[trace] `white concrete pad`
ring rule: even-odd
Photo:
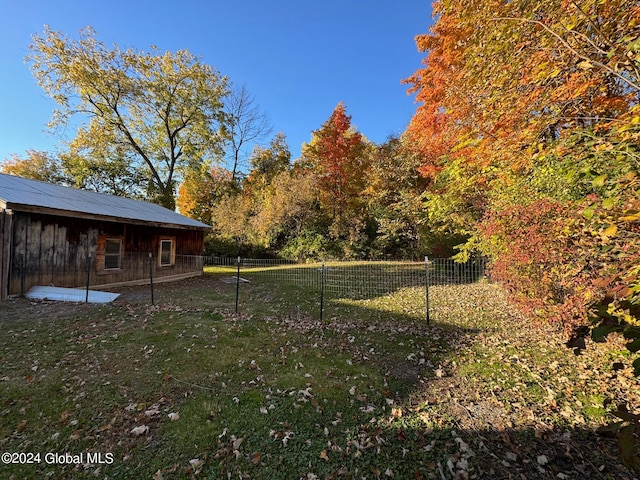
[[[87,301],[87,293],[86,289],[68,288],[45,286],[34,286],[26,293],[26,297],[32,299],[77,302],[83,302]],[[88,295],[88,303],[107,303],[112,301],[119,296],[119,294],[99,291],[89,290]]]

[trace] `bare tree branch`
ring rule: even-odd
[[[244,162],[251,152],[244,148],[248,147],[250,143],[256,143],[265,138],[271,133],[272,129],[271,122],[267,114],[261,111],[255,102],[255,98],[250,94],[244,85],[238,89],[234,89],[228,97],[226,102],[225,111],[228,116],[230,150],[229,154],[232,165],[232,181],[235,181],[241,162]]]

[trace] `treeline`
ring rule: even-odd
[[[177,203],[181,212],[214,226],[208,242],[208,252],[216,254],[269,255],[300,259],[311,258],[417,258],[424,255],[449,255],[460,239],[457,235],[430,232],[421,203],[428,180],[416,174],[421,159],[399,138],[391,138],[381,145],[371,142],[352,126],[344,104],[339,103],[324,125],[312,132],[311,141],[303,146],[301,157],[293,161],[284,134],[277,134],[267,148],[256,148],[250,157],[247,174],[234,180],[231,171],[217,166],[207,166],[189,172],[180,188]]]
[[[478,254],[490,258],[493,278],[504,284],[529,315],[556,321],[566,329],[599,321],[596,337],[617,330],[635,340],[629,348],[640,351],[640,6],[632,0],[440,1],[434,4],[435,23],[429,33],[416,37],[418,48],[425,53],[424,65],[405,81],[419,104],[404,134],[377,145],[355,129],[342,103],[302,148],[301,156],[293,162],[284,135],[279,133],[267,147],[254,149],[244,175],[239,174],[237,153],[246,138],[234,136],[247,121],[262,132],[260,116],[231,107],[247,102],[229,102],[229,80],[187,52],[151,54],[109,49],[86,30],[79,41],[49,30],[35,40],[29,60],[38,82],[61,107],[54,124],[80,112],[88,112],[89,122],[80,127],[67,152],[54,161],[47,153],[31,152],[26,160],[15,158],[4,165],[4,171],[129,196],[140,196],[173,208],[177,184],[181,183],[176,204],[181,212],[212,225],[209,254],[277,255],[293,258],[401,258],[457,254],[459,259]],[[235,147],[231,171],[219,166],[229,143]]]

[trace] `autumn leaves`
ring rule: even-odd
[[[640,138],[639,84],[640,63],[639,12],[636,2],[620,0],[609,2],[549,1],[539,2],[438,2],[435,6],[438,18],[430,33],[417,38],[418,47],[427,53],[424,67],[407,80],[421,103],[404,136],[423,159],[419,171],[431,182],[425,193],[429,221],[434,228],[448,229],[469,235],[463,252],[479,251],[493,259],[493,277],[505,283],[530,316],[561,322],[567,330],[589,320],[634,323],[639,321],[638,248],[640,197],[640,166],[637,145]]]

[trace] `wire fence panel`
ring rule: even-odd
[[[313,289],[319,289],[321,283],[322,263],[296,263],[291,261],[250,259],[241,259],[241,275],[257,281],[262,280],[273,282],[277,284],[284,284],[302,287],[309,287]]]
[[[457,285],[474,283],[482,279],[486,278],[487,264],[486,258],[479,257],[470,259],[466,262],[457,262],[451,258],[436,258],[428,260],[429,268],[429,285]]]
[[[415,289],[425,295],[427,313],[429,308],[428,290],[430,286],[455,285],[473,283],[486,278],[487,261],[483,258],[474,258],[461,264],[450,258],[426,259],[422,262],[408,261],[347,261],[299,263],[290,260],[176,255],[166,259],[147,253],[126,253],[116,258],[106,258],[105,254],[94,256],[78,255],[72,256],[72,261],[40,261],[34,269],[22,268],[18,270],[20,286],[43,285],[59,287],[92,288],[142,282],[151,284],[151,299],[153,304],[153,282],[171,278],[179,278],[202,274],[204,266],[217,266],[233,272],[233,277],[224,279],[229,283],[237,283],[237,291],[242,279],[276,288],[280,285],[300,287],[305,291],[290,291],[290,295],[318,295],[321,304],[325,299],[365,300],[391,295],[404,289]],[[26,293],[27,287],[20,292]]]
[[[293,260],[281,259],[255,259],[238,257],[229,257],[207,256],[202,258],[205,266],[222,266],[224,267],[237,266],[238,258],[240,258],[242,266],[245,268],[266,268],[287,265],[295,265],[299,262]]]
[[[425,315],[428,323],[430,318],[429,287],[475,283],[486,278],[486,260],[482,258],[473,258],[466,262],[456,262],[450,258],[427,259],[423,262],[407,261],[356,261],[301,263],[276,259],[259,259],[211,257],[202,262],[206,265],[213,265],[237,268],[237,275],[224,281],[236,282],[236,313],[238,309],[240,285],[243,280],[269,285],[273,287],[289,285],[307,288],[307,293],[298,291],[290,295],[318,295],[320,306],[320,318],[322,318],[325,300],[366,300],[392,295],[403,290],[413,289],[412,295],[424,296]]]
[[[485,278],[487,263],[485,258],[475,258],[463,263],[457,262],[450,258],[442,258],[428,259],[428,263],[411,261],[357,261],[298,263],[289,260],[275,259],[259,259],[219,257],[207,257],[202,264],[207,265],[236,267],[239,259],[241,264],[241,274],[247,277],[269,279],[278,283],[310,287],[320,287],[322,271],[324,267],[324,291],[332,296],[354,299],[363,299],[389,294],[401,288],[422,287],[426,285],[453,285],[473,283]]]
[[[325,292],[333,297],[355,299],[353,300],[366,299],[391,294],[399,289],[425,285],[425,264],[421,262],[379,262],[369,261],[367,262],[350,262],[330,263],[325,266]]]

